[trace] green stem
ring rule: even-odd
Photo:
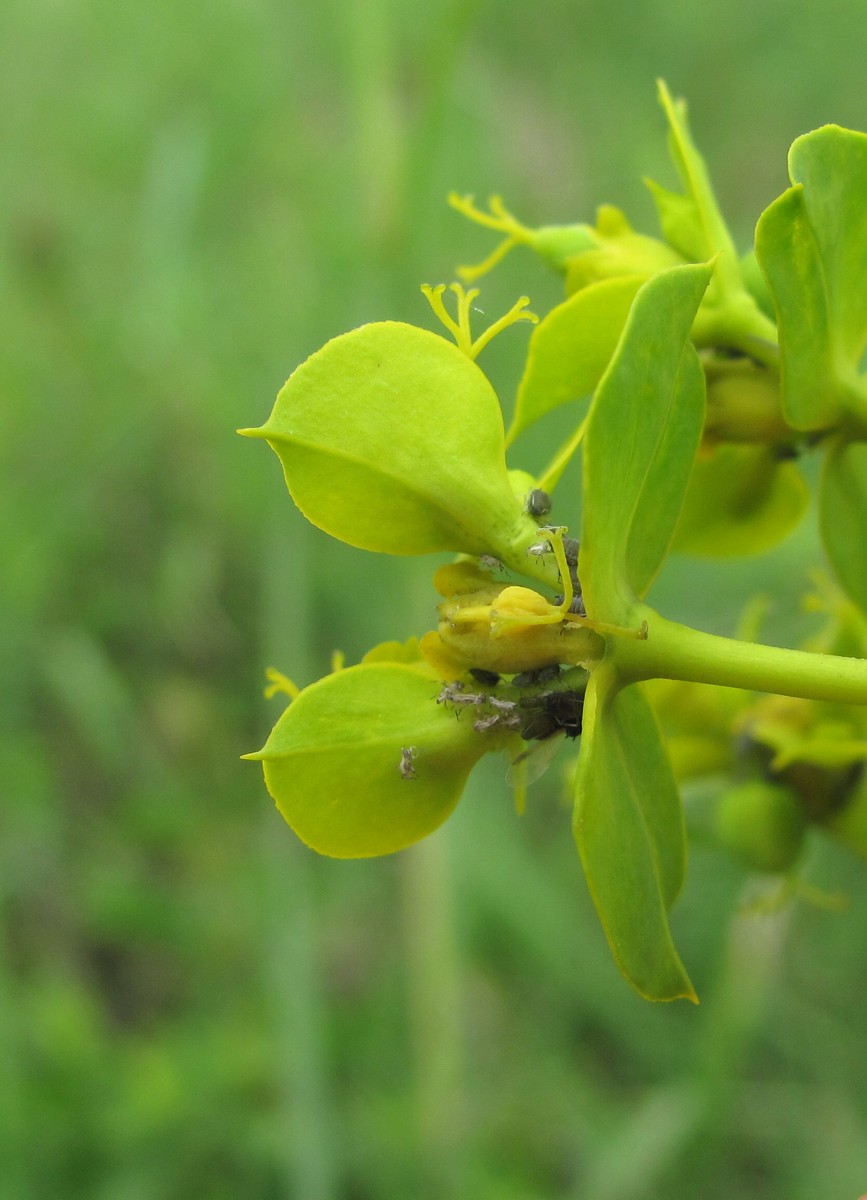
[[[610,654],[622,678],[628,681],[656,678],[670,678],[838,703],[867,704],[867,660],[772,647],[707,634],[669,621],[648,609],[641,614],[648,620],[648,638],[642,641],[619,638],[610,642]]]

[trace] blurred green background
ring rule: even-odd
[[[794,136],[827,121],[867,129],[867,23],[863,0],[710,4],[451,0],[286,0],[4,0],[0,13],[2,165],[0,620],[2,795],[0,814],[0,1196],[14,1200],[450,1200],[853,1199],[867,1188],[867,888],[858,863],[817,846],[806,869],[811,882],[849,894],[848,910],[834,915],[802,903],[764,918],[738,915],[750,881],[720,854],[697,847],[674,931],[704,1003],[656,1008],[637,999],[616,973],[587,900],[556,775],[533,790],[528,816],[516,819],[499,761],[481,771],[449,826],[420,848],[383,862],[321,861],[300,846],[275,814],[256,767],[237,758],[260,744],[281,703],[261,700],[263,666],[273,663],[304,684],[326,671],[335,646],[354,662],[373,641],[423,632],[433,621],[429,563],[370,557],[319,536],[293,511],[273,455],[232,432],[262,421],[289,370],[333,333],[385,316],[433,324],[417,284],[450,280],[457,262],[483,258],[493,241],[445,207],[447,191],[500,192],[528,223],[590,219],[597,203],[615,201],[648,231],[654,227],[642,174],[671,182],[653,79],[685,97],[725,209],[745,249],[757,214],[785,185],[785,151]],[[665,612],[726,633],[756,587],[778,597],[767,636],[785,643],[800,634],[797,597],[818,554],[811,524],[760,564],[672,563],[656,593]],[[542,266],[517,252],[485,285],[481,303],[497,314],[525,290],[542,312],[560,295]],[[484,362],[509,405],[526,330],[503,336]],[[546,448],[528,437],[526,466],[542,465]]]

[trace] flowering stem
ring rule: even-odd
[[[867,705],[867,660],[766,646],[708,634],[668,621],[649,609],[644,609],[648,624],[648,638],[643,641],[619,639],[610,643],[609,652],[624,683],[656,677],[699,682],[830,702]]]

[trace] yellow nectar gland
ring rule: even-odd
[[[600,659],[605,647],[600,635],[610,634],[643,640],[647,635],[646,621],[638,631],[595,621],[570,611],[576,590],[563,544],[565,527],[542,530],[556,559],[564,593],[560,604],[554,604],[532,588],[515,585],[500,587],[485,583],[485,577],[471,563],[461,562],[440,568],[434,579],[438,591],[447,598],[439,607],[440,618],[439,631],[426,634],[419,644],[420,653],[444,679],[457,679],[471,666],[509,674],[565,663],[588,665]]]

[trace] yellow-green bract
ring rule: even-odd
[[[353,858],[387,854],[403,848],[433,832],[454,809],[473,764],[486,752],[497,747],[497,740],[475,734],[471,720],[461,720],[435,701],[442,685],[425,670],[396,662],[373,662],[337,672],[306,688],[279,719],[262,750],[245,757],[262,761],[266,784],[286,821],[303,841],[322,854]]]
[[[532,541],[536,528],[510,487],[505,460],[503,420],[497,396],[481,369],[452,343],[428,331],[398,321],[367,325],[331,340],[302,364],[284,385],[266,425],[243,433],[266,439],[281,459],[289,492],[307,518],[334,537],[364,549],[406,555],[445,550],[510,557]]]

